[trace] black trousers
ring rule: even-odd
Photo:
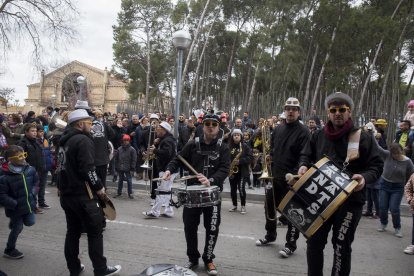
[[[288,185],[285,181],[278,180],[274,180],[273,188],[266,190],[266,199],[265,209],[266,225],[265,223],[266,234],[265,238],[270,241],[276,240],[277,236],[277,226],[276,211],[275,209],[280,203],[289,190]],[[287,224],[288,227],[286,235],[286,240],[285,247],[289,248],[293,253],[297,248],[296,242],[299,237],[300,231],[295,228],[289,221]]]
[[[233,204],[233,206],[237,206],[237,190],[239,190],[241,203],[241,206],[245,206],[246,204],[246,198],[245,183],[246,182],[242,181],[241,173],[236,173],[238,174],[235,174],[230,178],[229,179],[231,191],[231,197]]]
[[[107,269],[107,261],[103,254],[103,246],[102,223],[104,219],[101,208],[97,204],[97,200],[91,200],[86,195],[83,197],[78,197],[74,196],[70,197],[65,196],[60,198],[60,202],[62,207],[65,212],[67,224],[67,230],[64,249],[65,256],[70,275],[79,275],[80,269],[80,261],[78,257],[79,253],[79,241],[84,225],[88,239],[88,252],[94,268],[95,275],[101,275]]]
[[[200,217],[203,213],[204,227],[206,231],[205,244],[203,253],[202,258],[205,264],[210,262],[216,257],[213,253],[217,240],[219,232],[219,227],[221,220],[221,202],[217,205],[208,207],[190,208],[184,207],[183,214],[184,227],[185,235],[187,246],[187,255],[190,261],[197,263],[200,256],[198,249],[198,237],[197,233],[200,222]]]
[[[104,165],[98,166],[97,165],[95,170],[98,177],[102,182],[102,184],[105,188],[106,190],[106,181],[108,166],[107,164]]]
[[[362,213],[362,206],[356,206],[346,201],[315,233],[307,242],[307,252],[308,274],[310,276],[323,276],[324,255],[323,251],[327,242],[327,237],[332,228],[332,241],[334,252],[333,265],[331,275],[334,276],[341,276],[350,275],[351,265],[351,254],[352,250],[351,245],[354,239],[356,229],[360,220]]]

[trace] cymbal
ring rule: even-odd
[[[196,178],[198,177],[195,175],[187,175],[189,176],[184,176],[180,178],[174,180],[174,182],[180,182]]]

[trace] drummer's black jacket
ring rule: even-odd
[[[312,135],[310,140],[302,151],[300,158],[300,166],[306,166],[309,168],[312,163],[315,163],[326,156],[340,166],[342,166],[346,158],[347,153],[349,132],[338,139],[332,141],[328,139],[323,130],[318,130]],[[383,169],[383,162],[378,153],[373,136],[369,133],[362,131],[360,139],[359,150],[359,158],[350,162],[346,169],[351,174],[361,174],[364,178],[366,183],[373,183],[381,176]],[[363,205],[365,202],[365,187],[360,191],[354,192],[350,195],[349,200],[358,204]],[[356,131],[358,128],[354,128],[350,131]]]
[[[306,126],[302,125],[298,120],[292,123],[280,125],[273,130],[270,141],[272,161],[272,176],[277,180],[285,181],[285,175],[288,173],[297,174],[300,154],[302,150],[310,139],[310,133]]]
[[[65,196],[86,195],[86,189],[85,182],[88,182],[93,190],[97,191],[103,188],[101,181],[97,176],[95,170],[95,150],[93,141],[91,136],[85,134],[79,130],[69,126],[64,132],[60,140],[60,144],[58,156],[57,185],[61,196]]]
[[[201,153],[197,151],[196,140],[190,140],[179,153],[198,173],[203,173],[205,160],[209,159],[209,165],[206,177],[215,179],[210,185],[219,186],[221,191],[223,188],[223,182],[228,176],[230,164],[230,153],[228,145],[223,142],[219,147],[217,138],[209,144],[205,143],[202,135],[199,137]],[[177,172],[180,166],[187,169],[183,163],[176,157],[168,164],[167,169],[172,173]],[[187,184],[190,185],[199,185],[196,179],[190,179]],[[214,156],[209,158],[209,155],[204,155],[207,153],[212,153],[217,152],[218,157]]]
[[[160,138],[160,141],[157,147],[154,151],[154,153],[156,156],[156,166],[159,171],[165,171],[166,167],[171,160],[176,156],[176,141],[172,134],[171,133],[167,133],[166,135]]]

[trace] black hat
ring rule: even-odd
[[[203,122],[207,121],[208,120],[216,121],[216,122],[220,123],[220,117],[218,115],[214,114],[206,114],[203,118]]]

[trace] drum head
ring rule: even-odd
[[[149,267],[138,275],[141,276],[159,276],[163,275],[168,276],[197,276],[197,274],[191,270],[177,265],[171,264],[156,264]]]

